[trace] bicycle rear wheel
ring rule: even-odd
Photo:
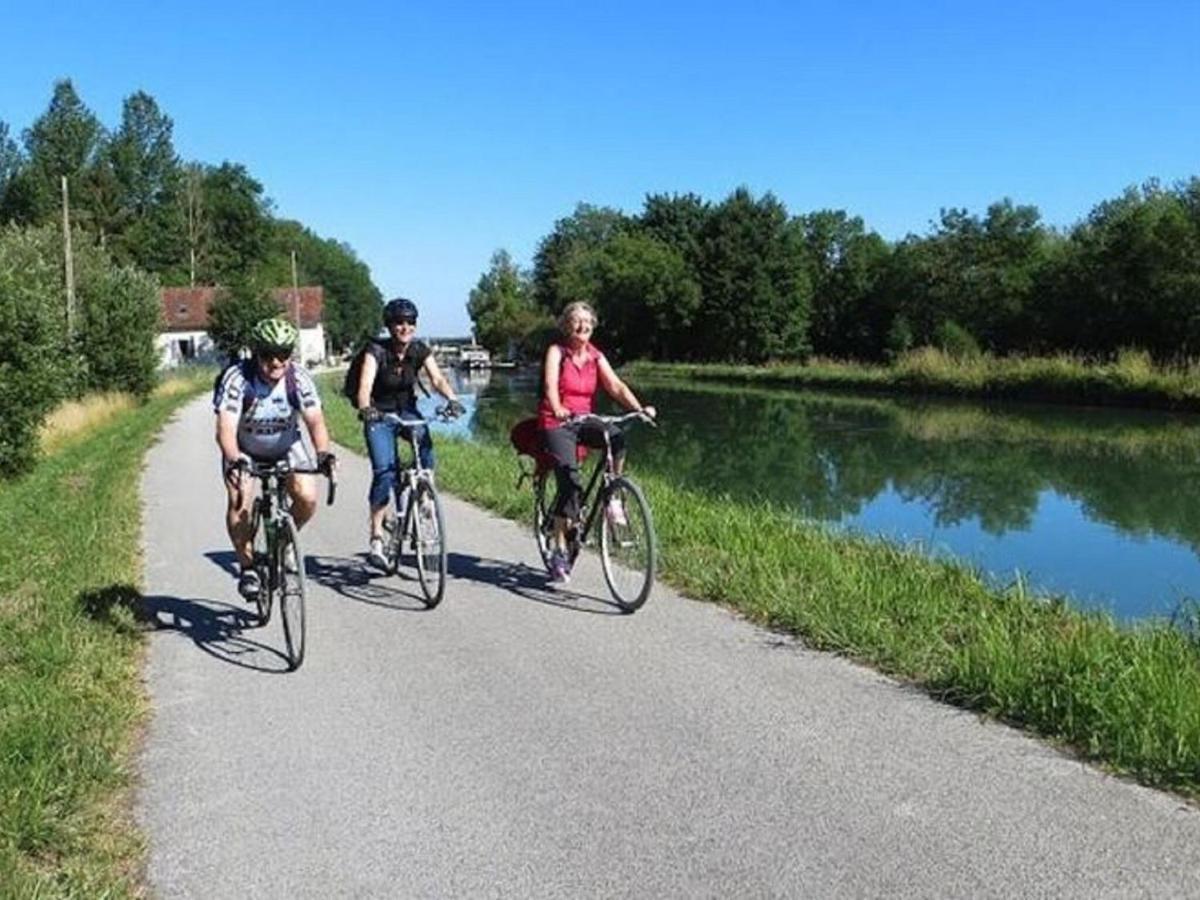
[[[624,611],[631,612],[641,607],[649,596],[654,580],[656,564],[655,535],[649,506],[638,486],[628,479],[621,477],[612,481],[599,498],[601,561],[606,581],[615,600]]]
[[[280,586],[280,608],[289,668],[294,671],[300,667],[305,655],[306,627],[305,580],[303,562],[295,523],[288,517],[280,531],[276,557],[274,561]],[[293,551],[296,571],[289,571],[288,552]]]
[[[414,493],[410,518],[412,525],[417,572],[427,608],[435,608],[443,598],[448,566],[443,512],[437,492],[426,482],[420,482]]]

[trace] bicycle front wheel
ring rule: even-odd
[[[600,544],[602,567],[606,581],[615,600],[624,611],[631,612],[641,607],[649,596],[654,581],[656,564],[656,540],[649,506],[639,487],[628,479],[621,477],[612,481],[600,498]]]
[[[264,626],[269,622],[272,609],[273,596],[276,586],[270,562],[272,550],[268,541],[267,524],[262,515],[261,500],[256,498],[254,503],[253,518],[253,554],[254,564],[259,577],[259,591],[255,599],[259,625]]]
[[[426,607],[432,609],[440,603],[444,594],[448,566],[443,512],[437,492],[426,482],[421,482],[416,489],[410,514],[414,539],[418,579],[424,595]]]
[[[304,659],[306,635],[305,580],[303,562],[295,524],[289,517],[280,530],[278,548],[275,563],[280,586],[280,608],[289,668],[294,671],[299,668]]]

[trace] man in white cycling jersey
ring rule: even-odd
[[[290,360],[298,339],[296,327],[281,317],[257,322],[251,335],[253,358],[227,368],[216,385],[213,402],[216,415],[216,440],[221,452],[223,474],[228,497],[226,525],[240,568],[238,591],[247,601],[256,598],[262,585],[253,565],[251,510],[253,502],[252,480],[245,475],[246,460],[273,461],[287,458],[295,468],[315,467],[328,474],[336,463],[316,386],[308,372]],[[295,472],[289,476],[286,487],[292,501],[291,514],[300,528],[313,516],[317,505],[317,485],[314,475]],[[302,418],[316,453],[315,462],[302,439],[299,424]],[[295,559],[286,561],[289,566],[299,565]]]

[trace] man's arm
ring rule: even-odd
[[[329,453],[331,444],[329,435],[322,409],[318,407],[311,407],[303,411],[302,415],[312,440],[315,451],[320,455]]]
[[[216,432],[215,437],[223,458],[227,464],[233,464],[237,462],[241,454],[237,439],[237,430],[240,418],[237,414],[231,413],[223,409],[216,415]]]

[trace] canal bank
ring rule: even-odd
[[[662,551],[663,578],[693,597],[732,606],[754,621],[803,637],[807,644],[848,656],[922,687],[940,699],[1025,727],[1117,772],[1194,797],[1200,792],[1200,653],[1193,632],[1160,621],[1123,626],[1103,612],[1086,612],[1030,595],[1020,583],[1005,592],[989,586],[973,569],[879,540],[840,533],[800,519],[789,509],[761,500],[717,496],[687,489],[660,473],[640,465],[636,449],[631,464],[652,502]],[[517,459],[509,447],[488,441],[453,440],[444,435],[438,443],[440,484],[460,496],[518,520],[528,520],[532,508],[528,492],[516,489]],[[492,433],[528,399],[517,385],[501,384],[489,404],[476,397],[473,410],[481,433]],[[329,414],[339,440],[356,446],[361,440],[350,410],[333,400]],[[671,420],[664,405],[664,433]]]

